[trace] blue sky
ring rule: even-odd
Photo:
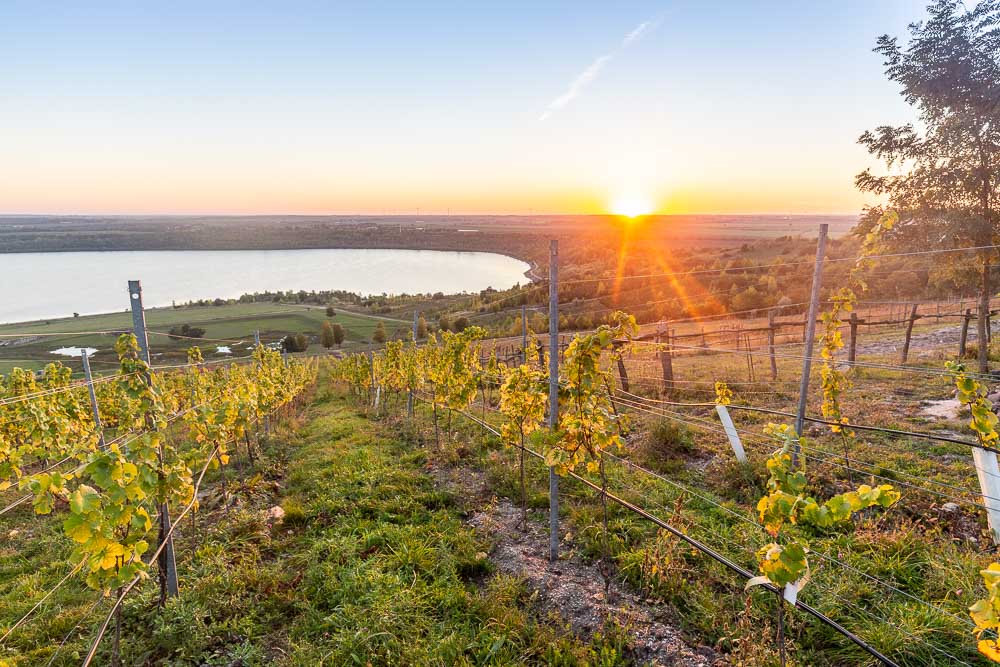
[[[856,212],[867,200],[853,190],[852,176],[870,163],[855,138],[869,126],[909,120],[912,114],[883,76],[880,59],[870,51],[879,33],[903,34],[907,23],[922,17],[924,2],[905,0],[809,2],[424,3],[176,2],[166,3],[0,2],[0,145],[0,212],[110,213],[231,212],[263,213],[600,212],[622,197],[643,200],[665,212]]]

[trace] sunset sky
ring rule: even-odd
[[[870,199],[853,190],[853,176],[870,162],[855,140],[864,129],[913,117],[870,49],[879,33],[903,34],[907,23],[924,17],[922,0],[723,1],[514,3],[322,2],[32,2],[0,2],[0,213],[603,213],[616,207],[651,208],[664,213],[855,213]]]

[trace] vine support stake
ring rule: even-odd
[[[549,278],[549,405],[548,426],[554,433],[558,427],[558,396],[559,362],[558,281],[558,241],[553,239],[550,243]],[[559,515],[558,476],[553,466],[548,468],[549,496],[550,561],[558,560],[559,538]]]
[[[99,437],[99,444],[102,449],[105,447],[105,440],[102,423],[99,412],[99,408],[94,387],[92,374],[87,350],[85,348],[81,350],[81,359],[89,394],[93,417],[95,425],[95,429]]]
[[[522,327],[521,334],[522,338],[521,355],[521,361],[522,365],[528,363],[528,348],[527,325],[526,305],[522,304],[521,309],[521,321]]]
[[[415,309],[413,314],[412,331],[412,335],[414,346],[415,350],[418,338],[418,326],[419,310]],[[409,418],[412,418],[414,414],[414,392],[412,388],[408,391],[407,406],[407,414]]]
[[[159,510],[160,518],[159,536],[160,542],[165,544],[158,557],[158,565],[161,574],[162,588],[167,597],[176,597],[179,593],[179,589],[171,528],[171,522],[168,505],[164,502],[160,504]],[[152,366],[143,306],[141,285],[139,280],[129,280],[128,286],[133,324],[133,332],[136,337],[142,359],[146,362],[148,368]],[[152,382],[151,376],[147,371],[146,380],[147,384]],[[160,454],[161,462],[163,453],[161,446]]]
[[[811,363],[814,347],[816,319],[818,314],[820,290],[822,278],[823,261],[827,244],[828,224],[820,224],[819,231],[809,307],[805,325],[805,346],[802,373],[800,381],[799,396],[795,426],[796,435],[801,438],[803,430],[811,368]],[[800,445],[797,441],[792,456],[793,464],[797,465],[800,452]]]

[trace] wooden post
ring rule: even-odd
[[[852,312],[850,316],[850,341],[848,353],[848,360],[849,364],[854,364],[856,360],[857,339],[858,325],[858,317],[856,312]]]
[[[964,358],[966,351],[969,324],[971,319],[971,309],[965,309],[965,311],[962,322],[958,355],[959,359]]]
[[[754,367],[750,336],[748,332],[745,336],[748,368],[748,379],[751,383],[755,382],[755,371]]]
[[[911,339],[914,323],[918,317],[917,312],[918,304],[914,303],[911,308],[910,314],[907,323],[904,345],[902,350],[901,361],[902,364],[906,364],[907,362]]]
[[[658,332],[656,342],[665,344],[659,351],[659,355],[664,385],[664,392],[672,391],[674,384],[674,379],[672,361],[672,344],[670,335],[669,324],[666,324],[663,330]]]
[[[619,355],[617,359],[617,365],[621,387],[625,392],[629,392],[630,390],[629,382],[626,368],[624,364],[623,358]],[[613,349],[616,349],[622,345],[613,342]]]
[[[776,336],[775,315],[773,309],[768,311],[768,350],[769,354],[772,380],[777,380],[778,376],[778,372],[775,353],[775,340]]]

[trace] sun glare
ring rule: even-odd
[[[633,218],[649,214],[653,212],[654,206],[649,199],[641,196],[618,196],[612,203],[610,209],[613,214],[626,217]]]

